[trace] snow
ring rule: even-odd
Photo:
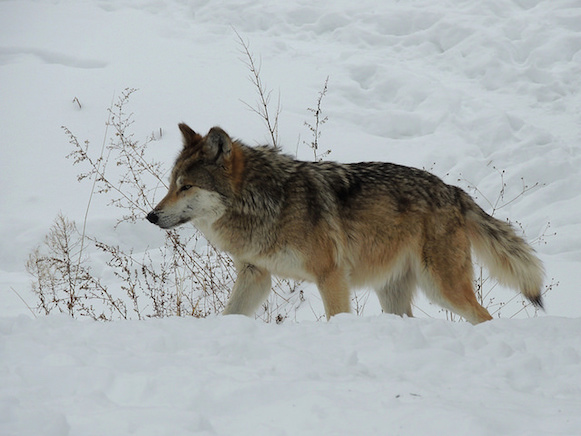
[[[581,303],[577,287],[581,279],[581,121],[581,7],[576,0],[331,1],[102,0],[60,1],[7,0],[0,3],[0,109],[2,130],[0,192],[0,435],[250,434],[507,434],[581,435]],[[136,138],[164,132],[149,148],[157,159],[171,164],[181,144],[176,124],[183,121],[202,134],[215,124],[250,144],[268,142],[269,135],[260,119],[243,104],[257,101],[235,31],[239,33],[259,60],[263,81],[281,101],[280,142],[286,151],[310,160],[309,111],[328,76],[330,86],[322,105],[328,120],[322,127],[321,145],[338,161],[381,160],[427,168],[447,181],[467,188],[491,212],[504,180],[505,194],[495,215],[519,222],[534,245],[546,267],[548,279],[560,283],[545,295],[547,312],[533,318],[508,314],[478,327],[449,321],[422,300],[414,320],[374,313],[371,295],[365,317],[342,315],[328,322],[316,322],[310,308],[279,326],[239,317],[179,318],[101,323],[58,316],[33,317],[25,305],[35,306],[24,264],[59,212],[82,223],[91,186],[75,182],[78,171],[65,156],[72,151],[61,125],[98,148],[106,139],[107,109],[127,86],[140,89],[130,99]],[[159,230],[145,222],[114,229],[120,212],[97,198],[91,205],[87,229],[141,250],[159,242]],[[316,291],[309,289],[314,312],[318,311]],[[538,186],[519,197],[523,184]]]
[[[358,317],[340,315],[329,323],[308,322],[279,326],[261,323],[239,316],[204,319],[171,319],[115,323],[77,322],[64,317],[2,319],[0,326],[4,352],[1,386],[3,434],[28,435],[105,434],[175,435],[196,434],[310,435],[321,434],[446,434],[457,435],[578,434],[581,423],[581,386],[578,382],[581,357],[578,335],[581,320],[552,317],[514,321],[500,320],[476,327],[439,320],[399,319],[394,316]]]

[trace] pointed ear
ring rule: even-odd
[[[199,146],[200,142],[202,141],[202,137],[191,129],[189,126],[184,123],[180,123],[178,126],[182,134],[184,147],[188,148],[189,147],[195,147]]]
[[[232,149],[232,140],[226,132],[219,127],[213,127],[208,133],[204,142],[204,153],[208,159],[216,162],[228,159]]]

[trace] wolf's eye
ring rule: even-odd
[[[180,188],[180,192],[184,192],[192,188],[194,186],[190,185],[184,185]]]

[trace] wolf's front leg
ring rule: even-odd
[[[223,315],[234,314],[242,314],[248,316],[252,316],[260,305],[267,297],[271,289],[271,276],[269,272],[253,265],[249,264],[242,264],[238,269],[238,275],[225,309]]]
[[[319,276],[317,279],[317,285],[323,301],[327,319],[328,320],[333,316],[339,313],[349,313],[351,308],[350,292],[347,281],[345,277],[345,273],[340,269],[336,269]]]

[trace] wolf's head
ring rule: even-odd
[[[189,221],[193,220],[195,224],[210,225],[224,214],[231,197],[235,192],[241,176],[244,163],[240,146],[236,143],[219,127],[213,127],[204,138],[185,124],[178,124],[183,136],[184,147],[177,159],[171,174],[169,190],[167,194],[154,209],[146,216],[148,220],[162,228],[169,229]]]

